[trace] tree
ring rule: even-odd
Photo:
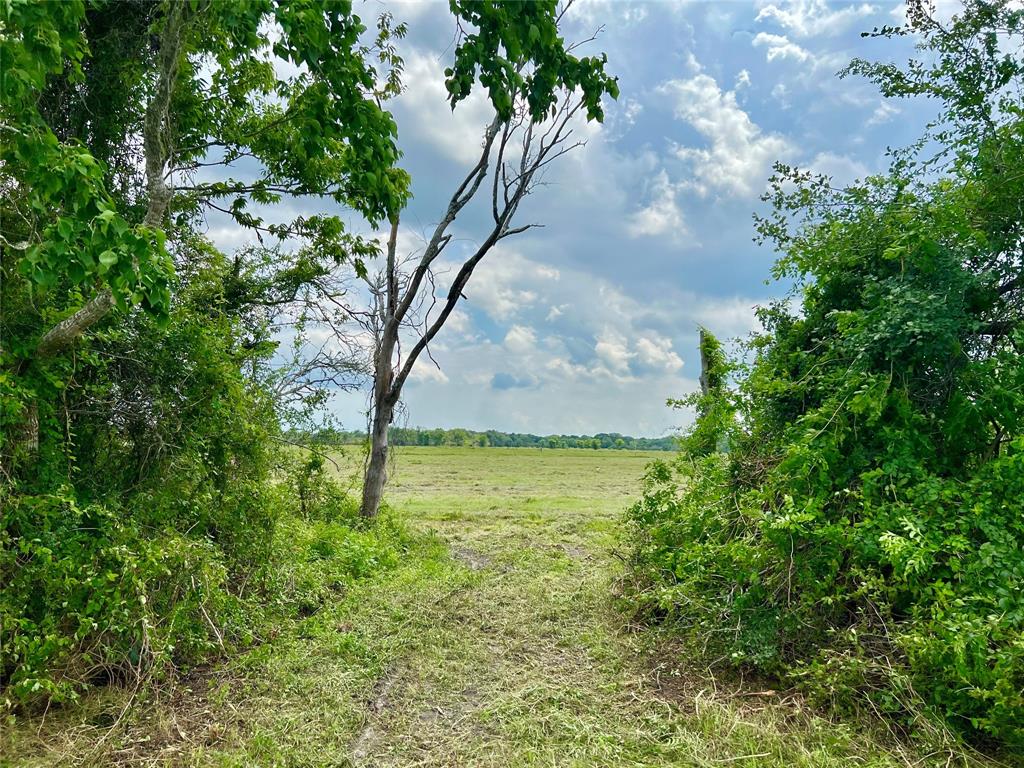
[[[347,232],[335,212],[338,204],[376,223],[401,206],[407,180],[396,164],[395,124],[381,104],[398,84],[389,41],[402,30],[382,16],[374,36],[343,1],[100,0],[55,2],[6,1],[0,4],[0,412],[3,462],[0,466],[0,671],[10,703],[68,700],[98,672],[116,680],[173,660],[196,661],[226,639],[242,643],[265,604],[283,596],[271,581],[276,520],[292,512],[288,458],[276,449],[282,423],[313,404],[332,374],[345,375],[345,360],[311,352],[277,354],[276,329],[327,319],[317,309],[338,261],[356,269],[376,248]],[[223,255],[205,238],[205,213],[219,211],[266,246]],[[275,203],[298,196],[327,203],[315,214],[295,218]],[[314,505],[322,473],[308,469],[294,508]],[[285,238],[301,244],[292,253],[279,246]]]
[[[359,43],[365,28],[346,2],[231,3],[168,1],[164,3],[33,3],[17,0],[3,5],[3,67],[0,76],[5,137],[0,147],[7,187],[14,190],[12,215],[28,224],[25,239],[7,245],[23,252],[20,270],[54,305],[55,322],[41,323],[34,344],[4,349],[7,369],[26,376],[66,352],[115,308],[122,315],[133,305],[166,319],[170,300],[169,287],[179,249],[167,247],[176,227],[185,231],[206,209],[225,212],[239,225],[263,236],[296,238],[313,246],[306,253],[319,264],[349,260],[358,265],[374,250],[358,237],[347,234],[338,215],[301,216],[282,224],[269,224],[245,210],[250,201],[270,206],[288,196],[329,197],[376,222],[401,206],[406,193],[407,176],[396,168],[395,123],[379,102],[397,88],[390,38],[405,31],[382,16],[375,47]],[[260,168],[250,182],[230,178],[188,182],[201,169],[205,178],[250,157]],[[30,448],[38,441],[38,401],[32,398],[21,415]],[[117,43],[113,64],[89,57],[89,44],[109,45]],[[276,76],[271,57],[289,62],[301,74]],[[369,61],[375,56],[388,70],[381,77]],[[111,73],[120,52],[127,65]],[[282,34],[272,43],[267,30],[277,28]],[[121,13],[130,23],[117,26]]]
[[[453,66],[446,71],[449,93],[453,106],[469,93],[476,71],[487,88],[496,114],[484,131],[479,159],[457,187],[419,258],[409,265],[397,254],[400,211],[391,211],[384,269],[369,282],[374,303],[368,325],[374,337],[373,376],[370,416],[370,451],[364,478],[361,513],[369,518],[377,515],[386,479],[388,432],[405,383],[418,360],[452,314],[479,262],[502,240],[528,230],[536,224],[516,224],[515,218],[523,199],[535,189],[543,169],[582,143],[571,141],[575,119],[600,120],[603,116],[601,100],[605,94],[618,95],[615,81],[604,73],[605,58],[576,58],[557,32],[561,13],[553,0],[533,3],[455,2],[451,5],[460,23],[472,24],[473,31],[462,31]],[[453,238],[451,228],[467,205],[486,189],[492,218],[489,230],[482,234],[478,248],[460,265],[436,314],[425,317],[422,326],[415,322],[415,312],[434,283],[431,268]],[[404,330],[416,334],[408,353],[402,358],[398,343]]]

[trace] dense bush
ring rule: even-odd
[[[783,676],[836,707],[866,706],[909,723],[927,710],[958,731],[1019,748],[1024,742],[1024,266],[1020,256],[1024,242],[1024,123],[1019,101],[1005,85],[1020,82],[1021,60],[1005,54],[988,30],[997,26],[1019,41],[1023,15],[1005,4],[976,3],[949,29],[926,27],[925,44],[939,51],[934,70],[922,66],[905,75],[891,66],[854,65],[896,92],[936,92],[948,105],[936,137],[951,147],[920,176],[903,156],[890,174],[838,191],[811,177],[782,167],[771,196],[776,214],[761,223],[761,233],[782,249],[777,273],[796,282],[793,299],[761,310],[764,332],[753,338],[733,366],[734,384],[694,399],[700,417],[680,458],[651,468],[643,498],[629,512],[635,536],[633,597],[641,611],[674,622],[711,657]],[[967,54],[977,66],[967,69],[954,63]]]
[[[90,685],[137,679],[141,675],[189,665],[260,639],[272,622],[313,613],[352,582],[394,566],[403,547],[402,532],[385,516],[371,528],[358,519],[356,502],[348,501],[332,481],[324,479],[319,496],[342,503],[349,512],[340,516],[333,501],[306,508],[309,517],[302,517],[283,487],[271,489],[278,498],[264,502],[276,513],[260,557],[239,568],[235,554],[209,536],[145,526],[129,510],[95,504],[81,507],[71,494],[27,495],[4,499],[6,510],[0,565],[4,586],[0,607],[4,636],[3,670],[8,707],[72,699]],[[245,538],[238,529],[232,539]]]
[[[772,470],[764,484],[749,490],[742,476],[748,468],[738,455],[683,456],[673,464],[657,463],[649,471],[643,498],[629,511],[637,542],[632,563],[636,580],[632,601],[647,617],[672,621],[709,659],[783,676],[834,708],[857,708],[864,704],[909,723],[925,706],[958,730],[986,734],[1013,746],[1024,738],[1024,605],[1019,584],[1024,583],[1024,514],[1024,440],[1016,439],[1001,457],[969,480],[888,476],[884,487],[865,489],[879,470],[868,471],[844,488],[822,487],[815,495],[784,495],[789,479]]]
[[[325,469],[320,454],[300,458],[294,449],[275,443],[278,416],[261,385],[243,373],[257,353],[239,343],[244,328],[221,296],[231,266],[218,253],[192,254],[193,275],[175,288],[170,324],[165,330],[141,312],[119,327],[105,330],[69,365],[62,360],[8,385],[4,406],[17,413],[29,399],[39,403],[40,447],[31,462],[13,456],[14,481],[3,490],[0,550],[2,673],[8,707],[67,700],[93,684],[125,680],[198,661],[260,638],[268,620],[310,612],[346,583],[394,564],[401,538],[385,521],[373,530],[359,530],[356,505]],[[5,272],[5,296],[16,296],[17,273]],[[4,324],[23,318],[13,300],[5,307]]]

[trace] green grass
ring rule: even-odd
[[[722,686],[681,659],[651,631],[629,631],[612,597],[622,567],[615,556],[622,510],[636,495],[644,467],[657,453],[573,450],[404,448],[398,454],[388,495],[396,516],[412,531],[399,567],[358,583],[314,615],[281,628],[273,639],[213,670],[194,675],[130,708],[116,729],[108,727],[127,702],[125,693],[107,692],[41,723],[20,721],[11,731],[6,754],[12,764],[267,766],[740,766],[744,767],[982,765],[964,754],[902,746],[878,730],[830,721],[807,710],[798,698],[747,685]],[[357,467],[359,458],[349,453],[338,460],[343,476]]]

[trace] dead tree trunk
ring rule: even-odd
[[[374,380],[370,434],[370,453],[365,471],[361,515],[371,518],[377,514],[386,478],[388,430],[404,385],[416,363],[454,311],[477,265],[499,241],[539,225],[511,226],[523,199],[531,192],[544,169],[562,155],[583,145],[583,141],[570,142],[572,120],[585,104],[580,98],[566,98],[545,125],[533,121],[525,104],[508,121],[496,115],[485,130],[479,160],[450,198],[448,207],[410,273],[401,275],[396,256],[398,217],[392,219],[387,251],[387,264],[383,279],[371,284],[375,305],[370,315],[375,337]],[[431,298],[438,299],[433,290],[431,267],[452,240],[449,227],[482,187],[494,152],[497,160],[490,186],[491,227],[474,251],[459,266],[435,316],[428,310],[420,325],[411,319],[416,304],[423,301],[424,286],[429,282]],[[397,354],[402,327],[414,329],[418,337],[404,357]]]
[[[387,247],[384,295],[380,297],[377,315],[380,321],[375,347],[374,364],[374,384],[371,414],[370,441],[370,450],[364,475],[363,493],[360,513],[365,518],[375,517],[378,513],[387,477],[388,445],[388,431],[393,418],[398,396],[395,390],[393,363],[393,354],[398,343],[401,319],[397,314],[398,300],[398,279],[396,267],[396,252],[399,221],[397,215],[392,221]]]
[[[393,381],[392,354],[395,339],[391,339],[379,346],[375,361],[373,405],[371,414],[370,449],[365,472],[360,513],[365,518],[375,517],[378,512],[387,478],[388,445],[388,432],[393,418],[396,401],[393,397],[392,387]]]
[[[387,479],[388,446],[388,432],[394,410],[385,403],[374,408],[370,437],[370,450],[364,480],[361,509],[361,515],[366,518],[373,518],[378,512],[382,499],[384,487]]]

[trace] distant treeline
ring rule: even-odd
[[[558,448],[610,449],[625,450],[653,450],[670,451],[679,448],[675,437],[637,438],[614,433],[600,433],[592,436],[584,435],[554,435],[544,436],[520,433],[508,433],[492,430],[481,432],[459,428],[453,429],[429,429],[392,427],[389,432],[389,440],[392,445],[403,446],[499,447]],[[365,431],[347,431],[330,428],[319,431],[311,435],[301,435],[303,439],[322,444],[361,444],[368,439]]]

